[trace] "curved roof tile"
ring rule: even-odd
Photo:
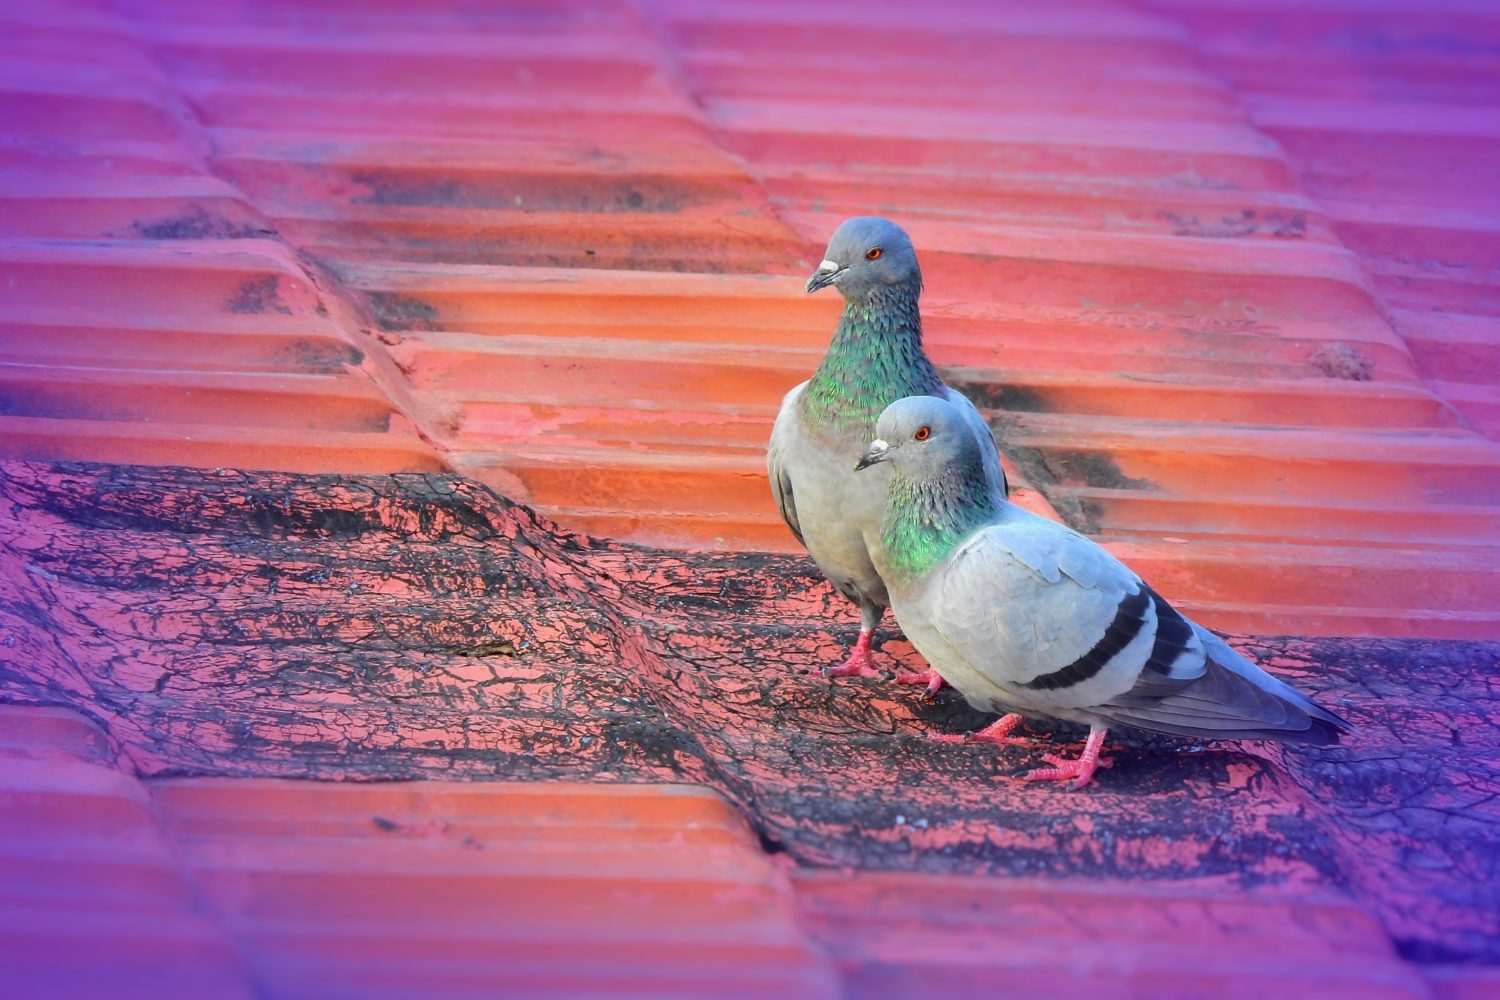
[[[1484,665],[1496,657],[1500,496],[1494,157],[1500,18],[1482,4],[1097,0],[1048,8],[879,3],[697,5],[665,0],[480,5],[77,3],[0,12],[0,461],[5,459],[1,620],[0,705],[0,791],[26,807],[0,837],[0,920],[11,979],[60,996],[138,985],[142,996],[591,994],[608,982],[648,995],[902,995],[918,983],[1116,996],[1313,989],[1363,996],[1478,997],[1498,988],[1494,963],[1494,772]],[[921,249],[931,353],[992,418],[1025,503],[1093,533],[1208,625],[1306,639],[1240,640],[1272,666],[1341,695],[1364,728],[1358,745],[1327,756],[1168,752],[1128,741],[1109,788],[1085,801],[1009,784],[994,753],[933,754],[905,737],[972,723],[960,705],[805,676],[838,646],[830,598],[793,553],[764,489],[761,450],[779,396],[815,365],[838,307],[799,288],[839,218],[875,210],[901,219]],[[597,535],[668,545],[676,555],[594,541],[513,512],[474,481]],[[506,563],[452,541],[467,530],[535,540]],[[514,577],[561,597],[496,613],[491,589]],[[312,787],[285,777],[428,778],[390,786]],[[1052,940],[1080,932],[1096,942],[1088,968]],[[412,497],[462,497],[449,524]],[[318,643],[353,628],[366,638],[336,657]],[[247,640],[292,629],[274,656]],[[522,785],[443,781],[500,774]]]

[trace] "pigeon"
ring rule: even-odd
[[[1334,745],[1351,726],[1234,651],[1223,639],[1184,617],[1113,555],[1068,527],[1021,509],[992,491],[966,412],[948,401],[917,395],[892,403],[879,418],[876,437],[856,465],[857,475],[874,467],[890,468],[880,545],[871,550],[897,621],[918,651],[976,710],[1006,713],[999,721],[962,739],[1025,745],[1009,733],[1026,717],[1048,717],[1086,724],[1091,728],[1080,759],[1045,754],[1047,766],[1022,775],[1028,780],[1070,780],[1075,789],[1089,784],[1097,767],[1109,765],[1099,755],[1108,727],[1125,726],[1156,733],[1208,739],[1264,739],[1318,745]]]
[[[862,625],[852,652],[841,665],[824,670],[825,676],[877,676],[870,654],[871,637],[889,603],[886,587],[872,560],[871,549],[879,544],[880,521],[885,502],[885,475],[869,473],[856,478],[852,468],[873,435],[876,419],[889,404],[905,396],[924,395],[949,401],[979,453],[984,482],[1003,497],[1007,488],[992,431],[970,401],[945,385],[923,349],[918,299],[923,285],[914,247],[905,230],[881,217],[855,217],[842,222],[832,236],[824,259],[805,285],[809,294],[831,285],[844,294],[845,306],[828,350],[813,376],[786,393],[771,435],[767,456],[769,479],[782,518],[836,590],[858,606]],[[941,677],[924,672],[897,674],[897,681],[928,684],[930,693],[942,685]]]

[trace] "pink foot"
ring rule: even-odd
[[[1096,769],[1112,767],[1112,760],[1099,757],[1106,730],[1100,727],[1093,727],[1079,759],[1068,759],[1052,754],[1044,754],[1042,759],[1053,767],[1034,769],[1021,776],[1025,780],[1070,780],[1071,789],[1080,789],[1090,784]]]
[[[1024,720],[1021,715],[1012,713],[1004,716],[989,726],[979,731],[965,734],[935,734],[930,737],[934,741],[952,743],[984,742],[1000,745],[1028,746],[1030,741],[1007,735]]]
[[[881,674],[874,666],[871,656],[871,632],[862,630],[848,657],[842,664],[824,669],[824,675],[829,678],[846,676],[877,677]]]
[[[927,686],[923,696],[924,700],[931,700],[944,685],[946,681],[934,670],[930,668],[919,672],[911,672],[899,671],[895,673],[894,678],[895,682],[901,684],[926,684]]]

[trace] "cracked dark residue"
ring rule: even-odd
[[[1500,741],[1493,680],[1500,644],[1411,640],[1235,639],[1236,646],[1349,717],[1359,730],[1341,747],[1306,749],[1110,736],[1114,765],[1083,793],[1013,780],[1039,761],[1040,748],[934,744],[924,734],[973,730],[986,720],[949,690],[930,703],[890,681],[829,682],[818,674],[852,636],[850,607],[811,572],[807,559],[748,553],[671,553],[574,534],[468,480],[448,475],[343,476],[8,462],[0,470],[0,502],[29,533],[0,532],[0,632],[14,640],[0,651],[0,699],[75,707],[98,720],[139,773],[354,779],[580,780],[695,783],[715,788],[742,811],[763,843],[804,865],[1170,882],[1214,879],[1238,888],[1312,885],[1351,896],[1381,919],[1407,956],[1500,961],[1493,888],[1500,880],[1494,837],[1500,815]],[[1026,732],[1046,746],[1078,740],[1077,728],[1033,721]],[[882,666],[917,666],[893,633],[882,629]],[[132,668],[143,649],[166,666],[144,690]],[[1062,470],[1098,482],[1119,476],[1064,457]]]

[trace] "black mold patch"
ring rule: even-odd
[[[1035,389],[1006,383],[955,381],[954,386],[958,388],[981,408],[1005,413],[1022,412],[1051,412],[1056,408],[1050,404],[1045,394]]]
[[[364,359],[364,353],[352,346],[324,340],[301,340],[293,343],[277,352],[277,360],[301,369],[319,371],[339,370],[345,367],[357,367]]]
[[[703,192],[684,189],[681,184],[666,178],[645,175],[605,178],[596,175],[576,180],[557,175],[484,177],[429,177],[396,175],[380,172],[366,172],[355,175],[352,180],[370,191],[355,203],[409,207],[423,206],[515,211],[608,213],[613,212],[676,213],[704,200]],[[727,190],[717,196],[729,195]]]
[[[137,220],[130,225],[130,234],[142,239],[162,241],[217,239],[241,239],[274,236],[275,231],[262,225],[245,222],[236,222],[209,212],[201,206],[195,206],[177,215],[151,221]]]
[[[1103,508],[1096,503],[1080,500],[1070,490],[1058,488],[1084,486],[1097,489],[1121,489],[1154,490],[1157,486],[1149,480],[1126,476],[1110,456],[1102,452],[1067,449],[1046,450],[1032,447],[1008,446],[1002,438],[1002,447],[1022,469],[1032,484],[1041,492],[1073,528],[1087,534],[1098,534],[1102,527]]]
[[[1039,450],[1018,444],[1013,433],[1015,422],[1011,415],[1018,412],[1042,412],[1048,409],[1044,397],[1034,391],[1023,387],[983,381],[972,381],[949,377],[948,384],[966,395],[980,407],[994,415],[990,424],[1001,452],[1020,467],[1027,480],[1076,528],[1082,531],[1082,521],[1049,488],[1054,485],[1047,472]]]
[[[1148,480],[1125,476],[1113,459],[1105,453],[1090,451],[1036,448],[1018,443],[1013,414],[1047,412],[1056,410],[1045,393],[1029,387],[994,382],[953,379],[949,383],[970,397],[979,406],[995,415],[991,425],[1001,451],[1019,466],[1027,479],[1075,529],[1090,534],[1098,534],[1103,510],[1096,504],[1081,502],[1057,487],[1085,485],[1096,488],[1151,490],[1157,487]]]
[[[1149,480],[1126,476],[1110,456],[1101,452],[1066,449],[1045,449],[1019,443],[1013,413],[1049,411],[1045,394],[1017,386],[989,386],[982,383],[964,383],[956,386],[996,415],[991,425],[1001,452],[1019,467],[1033,488],[1040,492],[1072,528],[1088,534],[1098,534],[1104,510],[1096,503],[1081,501],[1061,487],[1087,486],[1097,488],[1152,490],[1158,488]]]
[[[1074,522],[1078,530],[1086,534],[1098,535],[1102,529],[1107,512],[1106,507],[1095,499],[1083,497],[1069,497],[1069,503],[1072,509],[1070,520],[1076,519]]]
[[[1300,240],[1306,237],[1307,219],[1302,213],[1274,211],[1263,212],[1253,209],[1245,209],[1236,215],[1221,216],[1217,219],[1202,219],[1194,213],[1162,211],[1157,216],[1173,226],[1173,235],[1209,239],[1230,239],[1257,236],[1270,236],[1277,239]]]
[[[275,275],[265,275],[258,278],[247,280],[227,304],[228,311],[237,314],[262,314],[275,313],[289,315],[293,312],[279,297],[279,278]]]
[[[397,293],[379,291],[366,293],[371,310],[379,327],[384,331],[434,331],[438,329],[439,312],[437,308],[417,298]]]
[[[1062,485],[1084,485],[1091,488],[1149,490],[1157,488],[1150,480],[1126,476],[1112,457],[1104,452],[1064,449],[1042,451],[1041,455],[1050,481]]]

